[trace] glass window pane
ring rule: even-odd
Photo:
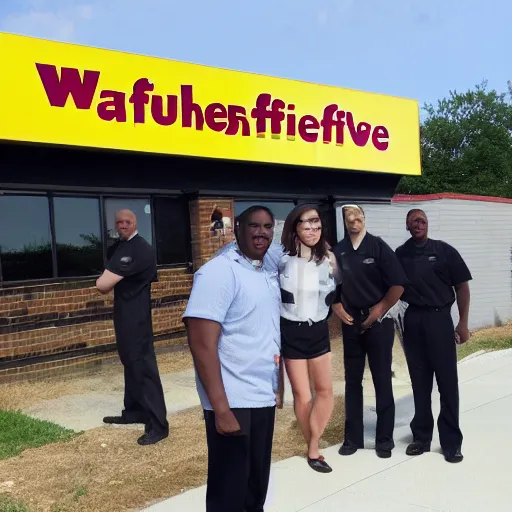
[[[0,252],[3,281],[12,281],[47,278],[51,278],[53,274],[50,221],[49,214],[49,204],[47,196],[21,196],[1,195],[0,200]]]
[[[285,220],[287,216],[295,206],[293,202],[276,202],[254,201],[244,201],[246,200],[238,201],[235,201],[235,216],[237,216],[249,207],[256,205],[264,206],[270,209],[274,214],[276,219],[276,223],[274,231],[274,242],[281,242],[281,236]]]
[[[189,213],[188,202],[185,198],[174,198],[156,197],[153,202],[154,206],[154,212],[157,260],[158,264],[172,264],[187,263],[190,259]]]
[[[137,227],[139,235],[143,237],[148,243],[152,244],[151,209],[149,199],[129,198],[109,198],[105,200],[105,210],[107,231],[106,235],[107,247],[112,246],[114,242],[118,240],[119,236],[115,228],[115,215],[119,210],[128,209],[134,212],[137,218]]]
[[[57,265],[59,277],[85,276],[98,274],[102,273],[103,261],[100,224],[99,200],[95,198],[54,197],[55,231],[57,251]]]

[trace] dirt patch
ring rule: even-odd
[[[167,498],[205,484],[207,455],[201,409],[195,408],[170,417],[171,427],[170,438],[154,446],[141,448],[135,443],[140,432],[126,429],[105,427],[92,430],[70,441],[25,451],[21,456],[0,462],[0,473],[3,477],[14,482],[10,495],[25,502],[32,511],[65,512],[122,511],[143,507],[149,503]],[[298,428],[292,408],[287,407],[278,413],[274,442],[273,459],[276,461],[296,455],[305,456],[305,445]],[[335,445],[343,438],[344,399],[337,397],[335,411],[322,442],[323,446]]]
[[[474,332],[472,337],[470,341],[483,339],[491,341],[495,341],[507,339],[512,337],[512,323],[509,323],[503,326],[483,329]]]
[[[0,409],[8,410],[25,409],[45,400],[55,399],[66,395],[106,393],[110,390],[123,390],[123,369],[118,361],[102,365],[101,369],[63,378],[55,378],[31,382],[14,383],[0,387]],[[156,355],[161,374],[178,372],[193,369],[193,363],[192,356],[188,350],[176,352],[167,352]]]

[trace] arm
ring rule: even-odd
[[[200,318],[186,318],[185,323],[187,331],[188,341],[198,375],[214,411],[216,415],[221,415],[227,413],[230,409],[222,379],[221,372],[220,363],[218,355],[218,345],[221,328],[220,324],[214,321]]]
[[[96,286],[100,293],[105,294],[109,293],[115,286],[119,282],[126,277],[131,277],[145,271],[152,264],[154,264],[154,254],[149,246],[143,246],[136,249],[117,249],[108,262],[106,268],[100,277],[96,282]]]
[[[184,321],[187,331],[188,341],[193,357],[196,370],[200,381],[207,395],[215,415],[217,431],[221,434],[226,435],[234,434],[240,430],[240,426],[231,410],[222,379],[221,368],[218,349],[222,325],[225,320],[236,293],[235,278],[226,258],[220,255],[212,259],[196,272],[191,293],[184,316]]]
[[[404,291],[404,287],[407,282],[407,278],[403,269],[397,257],[390,247],[382,240],[380,240],[381,246],[381,252],[379,262],[384,281],[388,287],[388,290],[380,302],[373,307],[368,317],[362,325],[363,330],[370,328],[373,323],[379,320],[398,302]]]
[[[284,380],[284,360],[281,355],[279,358],[279,369],[278,386],[278,390],[276,398],[276,404],[278,408],[282,408],[284,405],[284,389],[285,385]]]
[[[113,289],[115,285],[123,279],[123,276],[115,274],[109,270],[105,270],[101,276],[97,279],[96,283],[96,287],[100,293],[105,294],[109,293]]]
[[[470,291],[468,282],[472,279],[471,273],[465,262],[459,252],[452,246],[445,244],[444,246],[446,253],[447,260],[451,283],[455,290],[459,314],[459,322],[456,328],[456,342],[462,344],[469,340],[471,335],[468,328],[470,300]]]
[[[340,284],[341,282],[341,270],[339,266],[336,258],[334,254],[330,251],[327,252],[329,259],[329,261],[332,271],[336,284]]]
[[[382,314],[384,314],[396,304],[402,295],[404,291],[404,287],[402,286],[395,285],[391,286],[386,294],[379,304],[379,305],[382,310]]]
[[[462,344],[469,340],[471,335],[468,326],[469,315],[470,299],[470,290],[468,282],[465,282],[455,286],[455,288],[459,313],[459,322],[456,328],[456,333],[458,336],[458,342]]]
[[[334,260],[333,268],[335,268],[335,277],[337,285],[336,296],[332,305],[332,310],[339,319],[344,323],[348,325],[353,325],[354,320],[346,311],[343,306],[342,302],[341,293],[341,266],[334,252],[329,251],[329,255],[330,261]]]

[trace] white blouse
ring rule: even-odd
[[[337,283],[339,279],[336,262],[333,255],[324,259],[320,264],[297,256],[290,256],[285,254],[280,257],[279,270],[282,303],[281,310],[281,316],[291,321],[304,322],[308,321],[317,322],[324,320],[329,312],[329,306],[332,301],[332,296],[335,292]]]

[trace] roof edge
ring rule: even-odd
[[[510,198],[497,197],[493,196],[470,195],[454,193],[439,193],[437,194],[413,195],[397,194],[393,196],[392,201],[394,203],[420,202],[427,201],[431,201],[447,199],[473,201],[512,204],[512,199]]]

